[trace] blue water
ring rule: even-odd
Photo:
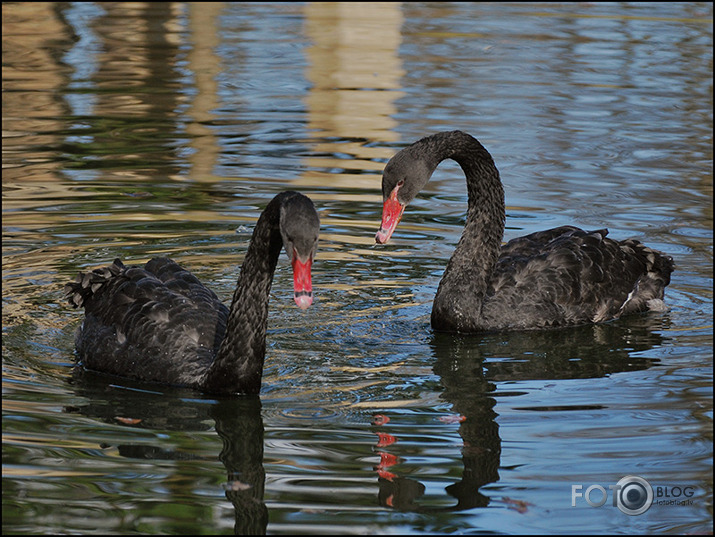
[[[708,3],[200,3],[3,3],[3,534],[233,533],[308,534],[423,533],[712,533],[712,6]],[[425,135],[453,128],[470,132],[492,153],[505,186],[507,209],[505,240],[565,223],[591,229],[607,227],[614,238],[634,237],[673,256],[677,267],[666,293],[667,312],[632,316],[612,323],[557,331],[461,337],[434,333],[429,325],[432,298],[463,227],[467,190],[460,167],[447,160],[409,208],[388,246],[373,244],[381,213],[380,174],[393,153]],[[130,264],[169,254],[228,301],[256,219],[269,199],[288,188],[311,196],[321,216],[321,241],[312,274],[316,301],[305,313],[293,305],[289,260],[280,258],[271,294],[266,364],[260,396],[220,398],[97,375],[74,368],[73,335],[83,316],[65,303],[61,288],[79,272],[121,259]],[[614,505],[611,487],[627,476],[642,477],[653,486],[653,504],[644,514],[628,515]],[[608,492],[605,504],[597,508],[600,488]]]

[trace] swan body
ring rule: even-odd
[[[192,274],[168,258],[154,258],[142,267],[127,267],[117,258],[112,265],[79,275],[76,281],[65,286],[70,305],[85,308],[85,318],[76,335],[75,343],[80,363],[89,369],[140,380],[193,388],[210,393],[259,393],[264,362],[269,293],[280,250],[284,247],[293,265],[295,302],[303,310],[312,303],[311,268],[318,242],[319,218],[311,200],[300,193],[289,191],[277,195],[266,207],[257,222],[242,265],[230,308],[226,306]]]
[[[633,239],[617,241],[607,237],[607,228],[588,232],[572,226],[564,226],[513,239],[502,246],[505,218],[504,192],[498,171],[490,154],[475,138],[461,131],[451,131],[428,136],[401,150],[388,161],[382,176],[383,210],[381,227],[376,235],[376,242],[386,244],[399,222],[406,207],[425,185],[440,162],[450,157],[459,164],[466,176],[468,195],[467,217],[461,238],[447,266],[435,296],[431,317],[432,327],[437,331],[469,333],[510,329],[540,329],[606,321],[631,313],[649,310],[664,310],[664,288],[669,284],[674,265],[672,258]]]

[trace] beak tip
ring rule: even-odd
[[[306,309],[312,304],[313,300],[312,294],[310,295],[303,294],[299,296],[294,296],[294,299],[298,307],[302,310]]]

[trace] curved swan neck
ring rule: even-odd
[[[449,157],[457,162],[465,174],[468,193],[468,210],[464,229],[459,242],[446,268],[435,298],[431,323],[447,323],[451,325],[435,327],[451,330],[463,330],[466,326],[479,322],[482,299],[487,289],[490,277],[499,256],[505,223],[504,190],[492,157],[476,139],[458,130],[433,137],[434,153],[440,162]]]
[[[283,243],[279,228],[281,196],[272,199],[257,222],[242,265],[230,308],[225,335],[214,361],[208,370],[204,383],[206,387],[218,392],[224,391],[247,393],[258,393],[260,389],[264,358],[269,296],[274,272]]]
[[[498,257],[505,225],[505,206],[503,186],[497,169],[491,156],[481,143],[471,136],[460,131],[447,132],[443,144],[450,146],[442,160],[449,157],[457,162],[465,174],[468,196],[468,211],[463,233],[455,253],[462,253],[481,259],[488,250],[495,262]]]

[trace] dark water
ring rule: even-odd
[[[712,6],[708,3],[403,3],[80,3],[3,3],[3,533],[210,533],[336,534],[363,533],[712,533]],[[609,229],[614,238],[634,237],[675,257],[677,267],[666,293],[669,312],[633,316],[608,324],[545,332],[458,337],[434,333],[429,326],[430,302],[463,226],[467,190],[459,166],[446,161],[409,209],[389,246],[373,244],[381,213],[380,172],[397,149],[427,134],[457,128],[475,135],[492,152],[506,187],[508,238],[563,224]],[[82,317],[62,300],[62,286],[79,271],[108,263],[116,257],[136,263],[170,254],[228,300],[256,218],[269,199],[284,189],[298,189],[312,197],[321,215],[321,243],[313,274],[316,302],[306,313],[294,307],[289,262],[282,256],[273,284],[264,385],[259,397],[212,398],[190,391],[135,384],[73,369],[73,333]],[[653,486],[655,503],[645,513],[629,516],[613,505],[612,488],[625,476],[641,476]],[[593,508],[579,495],[596,484],[608,493],[605,505]],[[588,499],[598,504],[601,489],[592,488]]]

